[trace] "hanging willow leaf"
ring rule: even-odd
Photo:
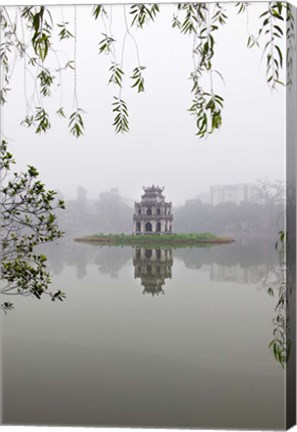
[[[69,120],[69,124],[68,126],[71,133],[73,135],[77,138],[78,138],[83,135],[84,128],[84,124],[81,113],[85,113],[83,112],[85,111],[80,108],[76,108],[78,109],[70,115]]]
[[[188,7],[189,13],[188,11],[183,22],[181,22],[181,24],[179,28],[181,33],[186,34],[195,33],[196,29],[197,19],[195,12],[192,13],[192,6],[189,5]]]
[[[66,117],[64,112],[64,108],[62,107],[60,107],[56,112],[56,113],[60,118],[64,118]]]
[[[41,107],[37,107],[36,109],[36,113],[34,118],[34,122],[37,123],[37,127],[35,131],[36,133],[41,134],[43,131],[44,133],[51,128],[51,125],[49,121],[49,116],[47,112]]]
[[[209,16],[206,5],[202,3],[198,5],[194,4],[178,5],[178,10],[185,11],[186,15],[180,26],[181,33],[193,33],[193,48],[192,53],[193,57],[194,69],[190,76],[193,83],[191,91],[194,96],[192,103],[189,109],[190,114],[196,118],[197,135],[201,138],[206,137],[221,127],[222,121],[223,98],[215,93],[213,89],[214,84],[213,79],[214,73],[218,74],[222,80],[223,78],[219,71],[214,70],[212,65],[214,54],[215,42],[214,33],[218,30],[219,26],[225,24],[227,17],[224,10],[220,4],[216,3],[213,12],[212,16]],[[206,83],[209,79],[209,90],[206,90]],[[203,87],[200,83],[203,82]]]
[[[101,34],[105,37],[99,42],[99,51],[100,55],[102,53],[109,54],[111,50],[111,46],[114,41],[115,43],[115,40],[111,37],[104,33]]]
[[[249,5],[249,3],[247,2],[237,2],[235,5],[236,8],[238,8],[238,12],[237,13],[239,14],[244,13]]]
[[[213,23],[214,22],[218,21],[221,25],[225,24],[227,19],[227,14],[226,16],[224,8],[219,4],[221,3],[216,3],[216,11],[212,18]]]
[[[197,131],[196,135],[201,138],[205,138],[208,134],[212,134],[215,130],[219,129],[222,123],[223,98],[218,95],[212,95],[206,92],[202,93],[201,92],[197,94],[197,97],[193,101],[191,106],[189,109],[190,114],[196,116],[196,123]]]
[[[154,21],[158,12],[159,12],[159,8],[158,4],[153,4],[149,5],[143,4],[133,4],[130,9],[130,13],[133,17],[131,24],[131,26],[135,25],[140,28],[143,28],[144,24],[149,22],[150,21]]]
[[[27,115],[23,121],[22,120],[21,125],[28,127],[32,127],[32,126],[36,127],[35,132],[35,133],[39,134],[47,132],[51,127],[51,124],[49,120],[49,115],[45,110],[43,107],[36,107],[35,110],[35,114],[33,115]]]
[[[114,98],[115,102],[112,103],[113,109],[112,111],[116,114],[114,119],[113,126],[115,126],[115,129],[116,133],[124,133],[129,131],[128,111],[127,106],[125,101],[119,98],[115,97]]]
[[[120,87],[122,87],[122,81],[124,73],[122,69],[121,70],[120,65],[113,62],[112,61],[112,65],[109,70],[110,72],[111,70],[111,75],[109,81],[107,82],[112,83]]]
[[[57,24],[57,26],[61,29],[58,35],[60,40],[69,39],[74,37],[74,36],[67,28],[68,22],[64,22],[60,24]]]
[[[95,5],[93,9],[93,13],[92,13],[96,21],[100,16],[105,15],[107,16],[107,14],[103,6],[103,5],[99,4],[101,5]]]
[[[144,79],[142,75],[142,71],[146,68],[143,66],[138,66],[140,67],[136,67],[133,71],[133,75],[130,77],[133,81],[133,85],[131,86],[132,88],[136,87],[138,93],[143,92],[144,92]]]
[[[281,45],[276,42],[283,37],[284,33],[285,19],[287,8],[283,6],[281,2],[269,2],[268,5],[267,10],[260,14],[259,19],[263,21],[258,32],[258,36],[254,41],[250,36],[247,44],[249,48],[253,47],[255,44],[259,46],[258,40],[263,37],[267,39],[263,49],[263,55],[266,54],[266,79],[271,88],[275,89],[277,84],[280,85],[284,85],[282,80],[280,78],[281,71],[283,68],[283,60],[284,56],[281,49]],[[256,39],[257,43],[254,43]]]
[[[32,115],[27,115],[23,121],[21,123],[22,126],[31,127],[34,123],[34,116]]]
[[[52,20],[51,15],[47,8],[44,6],[39,7],[41,8],[33,9],[32,7],[23,9],[22,15],[27,19],[29,28],[31,28],[33,32],[33,35],[31,40],[33,49],[38,57],[43,61],[44,61],[48,54],[51,43]],[[45,19],[45,15],[47,15],[48,19]]]
[[[55,78],[56,77],[52,75],[48,69],[44,68],[38,75],[37,77],[40,81],[40,91],[43,96],[50,96],[51,94],[51,87]]]

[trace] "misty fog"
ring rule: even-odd
[[[137,94],[130,86],[129,78],[136,63],[135,47],[130,39],[126,44],[124,60],[125,78],[123,86],[123,94],[129,106],[130,118],[130,133],[116,136],[112,125],[113,117],[111,106],[114,90],[108,83],[109,75],[110,57],[98,54],[98,43],[104,31],[103,25],[91,18],[91,6],[80,6],[77,20],[77,77],[79,106],[85,110],[85,132],[82,138],[76,139],[69,134],[66,123],[53,113],[63,104],[67,113],[71,112],[73,101],[73,73],[71,69],[64,72],[60,87],[44,103],[51,113],[52,129],[40,136],[20,125],[26,113],[26,94],[28,99],[34,83],[33,78],[25,74],[22,60],[16,63],[14,69],[13,87],[9,94],[8,104],[2,109],[2,132],[8,139],[19,169],[30,163],[38,168],[47,187],[61,191],[67,200],[75,199],[78,185],[85,187],[89,199],[98,199],[100,193],[116,188],[125,201],[132,203],[139,199],[143,186],[158,184],[165,186],[165,196],[176,207],[204,193],[208,193],[210,186],[243,183],[254,183],[258,178],[284,179],[285,144],[285,123],[284,114],[285,92],[280,86],[274,93],[266,84],[265,63],[261,58],[261,48],[246,48],[247,32],[256,33],[258,28],[257,19],[262,6],[255,3],[250,6],[248,28],[244,15],[236,15],[233,4],[225,4],[229,17],[228,24],[219,29],[216,35],[216,53],[213,66],[224,76],[224,81],[215,73],[214,84],[217,92],[224,97],[223,124],[220,130],[203,141],[196,136],[195,122],[187,110],[191,103],[191,84],[189,77],[193,67],[191,54],[192,40],[171,27],[173,5],[161,5],[161,12],[155,22],[132,32],[138,45],[141,64],[145,66],[145,93]],[[123,15],[123,5],[113,6],[112,34],[118,43],[118,58],[124,32]],[[73,22],[73,6],[50,7],[54,19]],[[63,64],[74,57],[73,40],[62,42],[57,53]],[[53,69],[57,68],[56,57],[51,54],[49,64]]]

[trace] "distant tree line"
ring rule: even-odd
[[[59,220],[60,225],[66,234],[70,234],[107,233],[131,233],[132,227],[133,210],[132,206],[127,204],[121,196],[116,188],[100,193],[96,200],[87,199],[87,191],[80,185],[77,190],[77,197],[75,200],[67,201],[66,210]]]
[[[282,219],[283,211],[283,206],[280,204],[266,205],[255,202],[242,202],[238,204],[232,202],[228,202],[215,205],[202,203],[199,199],[185,202],[185,205],[180,207],[175,210],[175,222],[174,226],[176,231],[183,232],[210,231],[215,233],[226,232],[271,232],[275,233]]]
[[[257,193],[253,201],[243,201],[239,204],[232,202],[226,202],[215,205],[201,202],[198,198],[186,201],[184,205],[177,207],[173,209],[174,219],[174,231],[179,233],[200,232],[210,231],[215,233],[230,232],[250,233],[251,232],[275,233],[282,227],[284,204],[284,188],[281,182],[271,182],[267,180],[257,182]],[[96,200],[87,200],[87,191],[79,185],[76,199],[67,202],[66,211],[61,214],[60,226],[68,234],[115,233],[131,233],[133,228],[132,219],[134,210],[133,205],[122,197],[117,189],[113,188],[109,191],[101,192]]]

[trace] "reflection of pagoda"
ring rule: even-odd
[[[134,278],[141,278],[141,284],[144,287],[143,294],[149,293],[153,296],[155,295],[164,294],[162,287],[165,283],[165,279],[173,277],[171,270],[173,265],[172,250],[170,249],[155,249],[135,248],[133,260],[134,268]]]

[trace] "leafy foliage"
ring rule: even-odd
[[[50,275],[46,269],[46,255],[36,253],[35,249],[38,245],[50,242],[61,237],[63,233],[57,228],[55,210],[64,208],[63,201],[55,202],[55,192],[51,190],[46,190],[45,185],[38,180],[39,173],[33,166],[29,166],[25,173],[11,173],[12,166],[15,162],[12,155],[7,149],[7,141],[2,141],[0,148],[0,163],[1,179],[0,202],[1,214],[0,218],[1,230],[0,238],[1,246],[1,273],[2,277],[1,296],[16,294],[25,295],[32,295],[39,299],[45,294],[49,294],[53,301],[57,299],[62,301],[65,296],[60,290],[54,293],[47,290],[51,281]],[[13,309],[13,303],[4,301],[1,305],[1,309],[5,312]]]
[[[65,114],[63,107],[60,107],[56,112],[56,113],[60,118],[64,118],[66,117]]]
[[[182,18],[178,18],[178,13],[174,18],[172,26],[177,27],[182,34],[188,34],[193,36],[193,50],[192,52],[194,69],[190,76],[193,83],[192,90],[194,97],[192,104],[189,109],[190,114],[194,116],[196,120],[197,131],[196,135],[202,138],[212,133],[220,127],[222,123],[223,98],[214,93],[213,85],[213,67],[212,63],[215,52],[215,45],[214,32],[218,30],[218,26],[225,24],[227,17],[224,10],[219,3],[215,4],[210,16],[210,10],[211,6],[204,3],[192,3],[188,4],[178,4],[177,11],[183,13]],[[201,82],[205,82],[205,78],[209,78],[209,89],[203,88]]]
[[[272,84],[271,85],[274,89],[276,84],[283,84],[280,80],[280,70],[283,66],[283,57],[280,46],[276,43],[277,39],[281,39],[283,35],[283,31],[278,24],[278,20],[283,21],[284,19],[282,15],[283,7],[281,3],[275,3],[270,6],[268,11],[264,12],[261,16],[263,19],[263,23],[260,32],[269,35],[269,39],[266,43],[264,48],[264,52],[268,51],[266,59],[266,68],[267,82]]]
[[[296,40],[295,23],[294,16],[292,12],[292,6],[288,3],[286,3],[286,10],[287,14],[286,19],[286,41],[287,47],[285,55],[286,59],[287,81],[287,85],[290,86],[292,85],[293,71],[293,57],[296,50]]]
[[[61,117],[69,118],[69,131],[77,138],[83,135],[83,123],[76,92],[77,86],[76,58],[77,38],[76,11],[74,15],[73,28],[71,22],[65,21],[54,22],[50,12],[50,7],[42,6],[28,6],[16,8],[16,18],[3,5],[0,9],[1,38],[0,49],[0,59],[2,82],[0,93],[0,104],[6,103],[9,97],[11,79],[15,60],[22,59],[24,64],[25,94],[26,92],[26,75],[31,76],[38,85],[34,83],[31,98],[26,96],[26,113],[22,124],[26,126],[34,126],[37,134],[47,131],[51,127],[50,116],[43,104],[43,98],[53,95],[54,85],[62,91],[62,72],[73,70],[74,113],[68,114],[60,100],[58,111]],[[217,76],[223,78],[221,73],[214,68],[216,52],[216,32],[227,23],[227,15],[224,4],[219,3],[177,3],[172,22],[172,27],[191,39],[192,47],[193,69],[189,75],[192,82],[192,101],[189,111],[195,117],[196,135],[201,138],[205,138],[219,129],[223,121],[224,99],[215,89]],[[133,82],[132,86],[139,93],[144,92],[144,79],[142,74],[144,67],[140,61],[139,47],[133,32],[155,22],[160,10],[159,4],[134,4],[124,7],[123,19],[126,30],[121,41],[113,35],[112,5],[108,14],[106,7],[100,4],[92,7],[91,15],[102,27],[102,37],[98,44],[98,52],[112,57],[109,82],[115,85],[118,89],[115,97],[119,100],[123,100],[122,93],[124,89],[124,76],[130,76]],[[285,2],[268,2],[263,5],[264,10],[259,17],[259,29],[256,35],[248,33],[247,44],[248,48],[263,46],[263,54],[266,60],[266,79],[269,86],[273,89],[286,82],[283,76],[285,62],[287,67],[287,85],[292,82],[293,55],[295,48],[295,24],[291,6]],[[126,41],[129,37],[136,51],[137,67],[128,75],[124,68]],[[59,42],[73,39],[73,58],[61,66],[55,34]],[[112,123],[117,131],[126,132],[130,129],[123,108],[117,122]],[[238,14],[246,14],[248,22],[251,8],[250,2],[236,2],[234,6]],[[57,67],[52,70],[47,64],[50,52],[57,60]],[[288,40],[286,52],[282,50],[284,37]],[[121,46],[120,61],[117,57],[116,49]],[[126,101],[124,110],[128,111]]]
[[[122,82],[124,73],[119,64],[114,64],[116,63],[112,62],[112,65],[109,70],[111,71],[111,75],[109,81],[109,83],[113,83],[118,86],[121,87],[122,87]]]
[[[40,134],[41,132],[45,132],[52,127],[49,121],[49,116],[48,114],[43,107],[37,107],[36,110],[36,114],[34,119],[37,124],[36,133]]]
[[[2,106],[7,100],[7,94],[10,90],[9,83],[10,79],[9,78],[10,74],[9,61],[9,57],[13,48],[13,44],[9,41],[7,41],[0,44],[0,60],[2,76],[2,80],[3,80],[1,89],[0,90],[0,102]]]
[[[81,114],[81,112],[85,112],[80,108],[79,108],[69,116],[69,129],[72,135],[73,135],[77,138],[78,138],[83,135],[84,127],[84,123]]]
[[[116,133],[121,133],[128,132],[129,130],[128,111],[127,106],[125,101],[116,97],[114,97],[115,102],[111,105],[113,105],[113,111],[115,114],[115,116],[113,124],[115,128]]]
[[[35,131],[37,134],[41,134],[42,132],[46,132],[51,128],[51,124],[49,120],[49,115],[45,110],[43,107],[36,107],[35,110],[35,114],[30,116],[28,114],[24,119],[21,124],[25,125],[25,126],[29,127],[33,126],[36,127]]]
[[[55,77],[50,73],[48,69],[44,68],[37,76],[40,81],[40,93],[44,96],[50,96],[51,94],[51,87],[53,83]]]
[[[132,15],[133,19],[132,18],[131,26],[135,25],[140,28],[143,28],[144,24],[155,20],[156,16],[159,12],[159,5],[157,4],[132,4],[130,10],[130,14]]]
[[[104,33],[103,34],[101,34],[105,37],[99,42],[99,53],[109,54],[111,51],[111,47],[113,42],[115,42],[115,40],[111,37]]]
[[[101,16],[103,15],[107,15],[107,14],[103,6],[104,5],[96,5],[95,7],[94,5],[93,11],[93,15],[95,19],[97,19]]]
[[[237,9],[238,7],[238,14],[244,13],[246,10],[249,4],[248,2],[237,2],[235,6]]]
[[[187,34],[195,34],[197,25],[200,21],[204,21],[205,19],[203,12],[206,8],[205,3],[195,4],[197,3],[177,3],[177,14],[173,16],[173,20],[172,25],[173,28],[178,28],[181,33],[186,35]],[[178,17],[180,11],[184,12],[183,18],[181,21]]]
[[[259,29],[257,37],[249,36],[247,45],[250,49],[255,46],[259,46],[259,40],[264,39],[263,57],[265,54],[266,60],[266,77],[268,85],[274,90],[277,85],[284,85],[284,82],[281,78],[281,71],[284,66],[284,55],[282,51],[282,41],[286,34],[284,24],[287,20],[287,28],[294,25],[294,17],[290,13],[290,4],[283,2],[267,2],[267,9],[260,16],[261,25]],[[286,56],[290,58],[292,46],[287,51]],[[290,38],[290,29],[288,35]]]
[[[276,243],[275,247],[279,257],[281,269],[281,278],[278,295],[278,301],[275,308],[276,316],[273,320],[273,338],[269,344],[269,347],[275,358],[280,364],[284,368],[289,356],[291,342],[287,338],[287,327],[288,323],[287,314],[287,308],[288,304],[287,295],[286,272],[286,263],[287,241],[287,233],[280,231],[278,240]],[[272,289],[270,289],[270,295],[274,293]]]
[[[197,130],[197,135],[200,137],[204,137],[208,134],[212,133],[222,125],[222,119],[221,110],[223,107],[223,98],[217,95],[212,95],[208,93],[202,93],[200,88],[198,88],[192,105],[189,109],[190,113],[195,116],[196,120]]]
[[[42,6],[35,8],[33,6],[23,7],[22,17],[27,18],[28,26],[33,34],[31,39],[32,45],[36,55],[43,61],[45,60],[48,54],[51,43],[52,20],[51,15],[48,9],[44,6]]]
[[[74,37],[74,35],[68,30],[67,25],[70,23],[66,22],[62,22],[62,23],[56,25],[60,28],[59,36],[58,34],[60,40],[69,39]]]
[[[142,71],[146,68],[142,66],[138,66],[140,67],[136,67],[133,71],[133,76],[132,74],[131,78],[134,82],[132,86],[131,86],[132,88],[136,87],[138,93],[143,92],[144,92],[144,79],[142,75]]]

